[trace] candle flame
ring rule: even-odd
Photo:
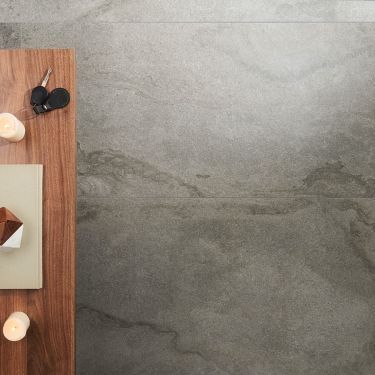
[[[12,331],[16,331],[17,330],[17,326],[13,326],[11,329]]]

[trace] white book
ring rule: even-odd
[[[16,165],[0,165],[0,207],[5,207],[23,222],[22,233],[22,239],[20,248],[15,248],[5,252],[0,251],[0,289],[40,289],[42,285],[42,198],[43,176],[43,165],[29,164],[26,165],[18,164]]]

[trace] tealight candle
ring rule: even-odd
[[[6,321],[3,327],[3,333],[6,338],[10,341],[18,341],[24,338],[28,329],[30,325],[30,319],[25,313],[21,312],[13,312]]]
[[[21,121],[19,120],[13,115],[9,113],[0,113],[0,138],[3,138],[10,142],[17,142],[23,139],[25,134],[25,128]]]

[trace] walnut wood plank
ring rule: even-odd
[[[0,50],[0,112],[10,112],[19,117],[26,127],[26,135],[24,140],[18,143],[8,143],[0,140],[0,164],[39,163],[44,165],[43,200],[43,288],[39,290],[14,290],[0,291],[0,327],[11,313],[17,310],[26,312],[31,320],[31,326],[26,339],[14,343],[7,341],[0,333],[0,375],[69,375],[75,373],[75,282],[76,210],[76,130],[75,123],[76,103],[75,80],[75,55],[73,50],[65,49],[53,50]],[[47,88],[66,87],[71,94],[71,101],[68,107],[31,118],[29,99],[30,89],[39,84],[49,65],[53,70]]]

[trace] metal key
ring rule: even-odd
[[[47,84],[51,73],[52,73],[52,69],[49,67],[47,72],[41,84],[42,87],[46,87]]]
[[[31,98],[31,102],[30,102],[32,106],[39,105],[41,105],[47,100],[48,96],[48,92],[46,88],[51,72],[52,74],[52,69],[48,67],[48,70],[40,86],[35,87],[32,91]]]

